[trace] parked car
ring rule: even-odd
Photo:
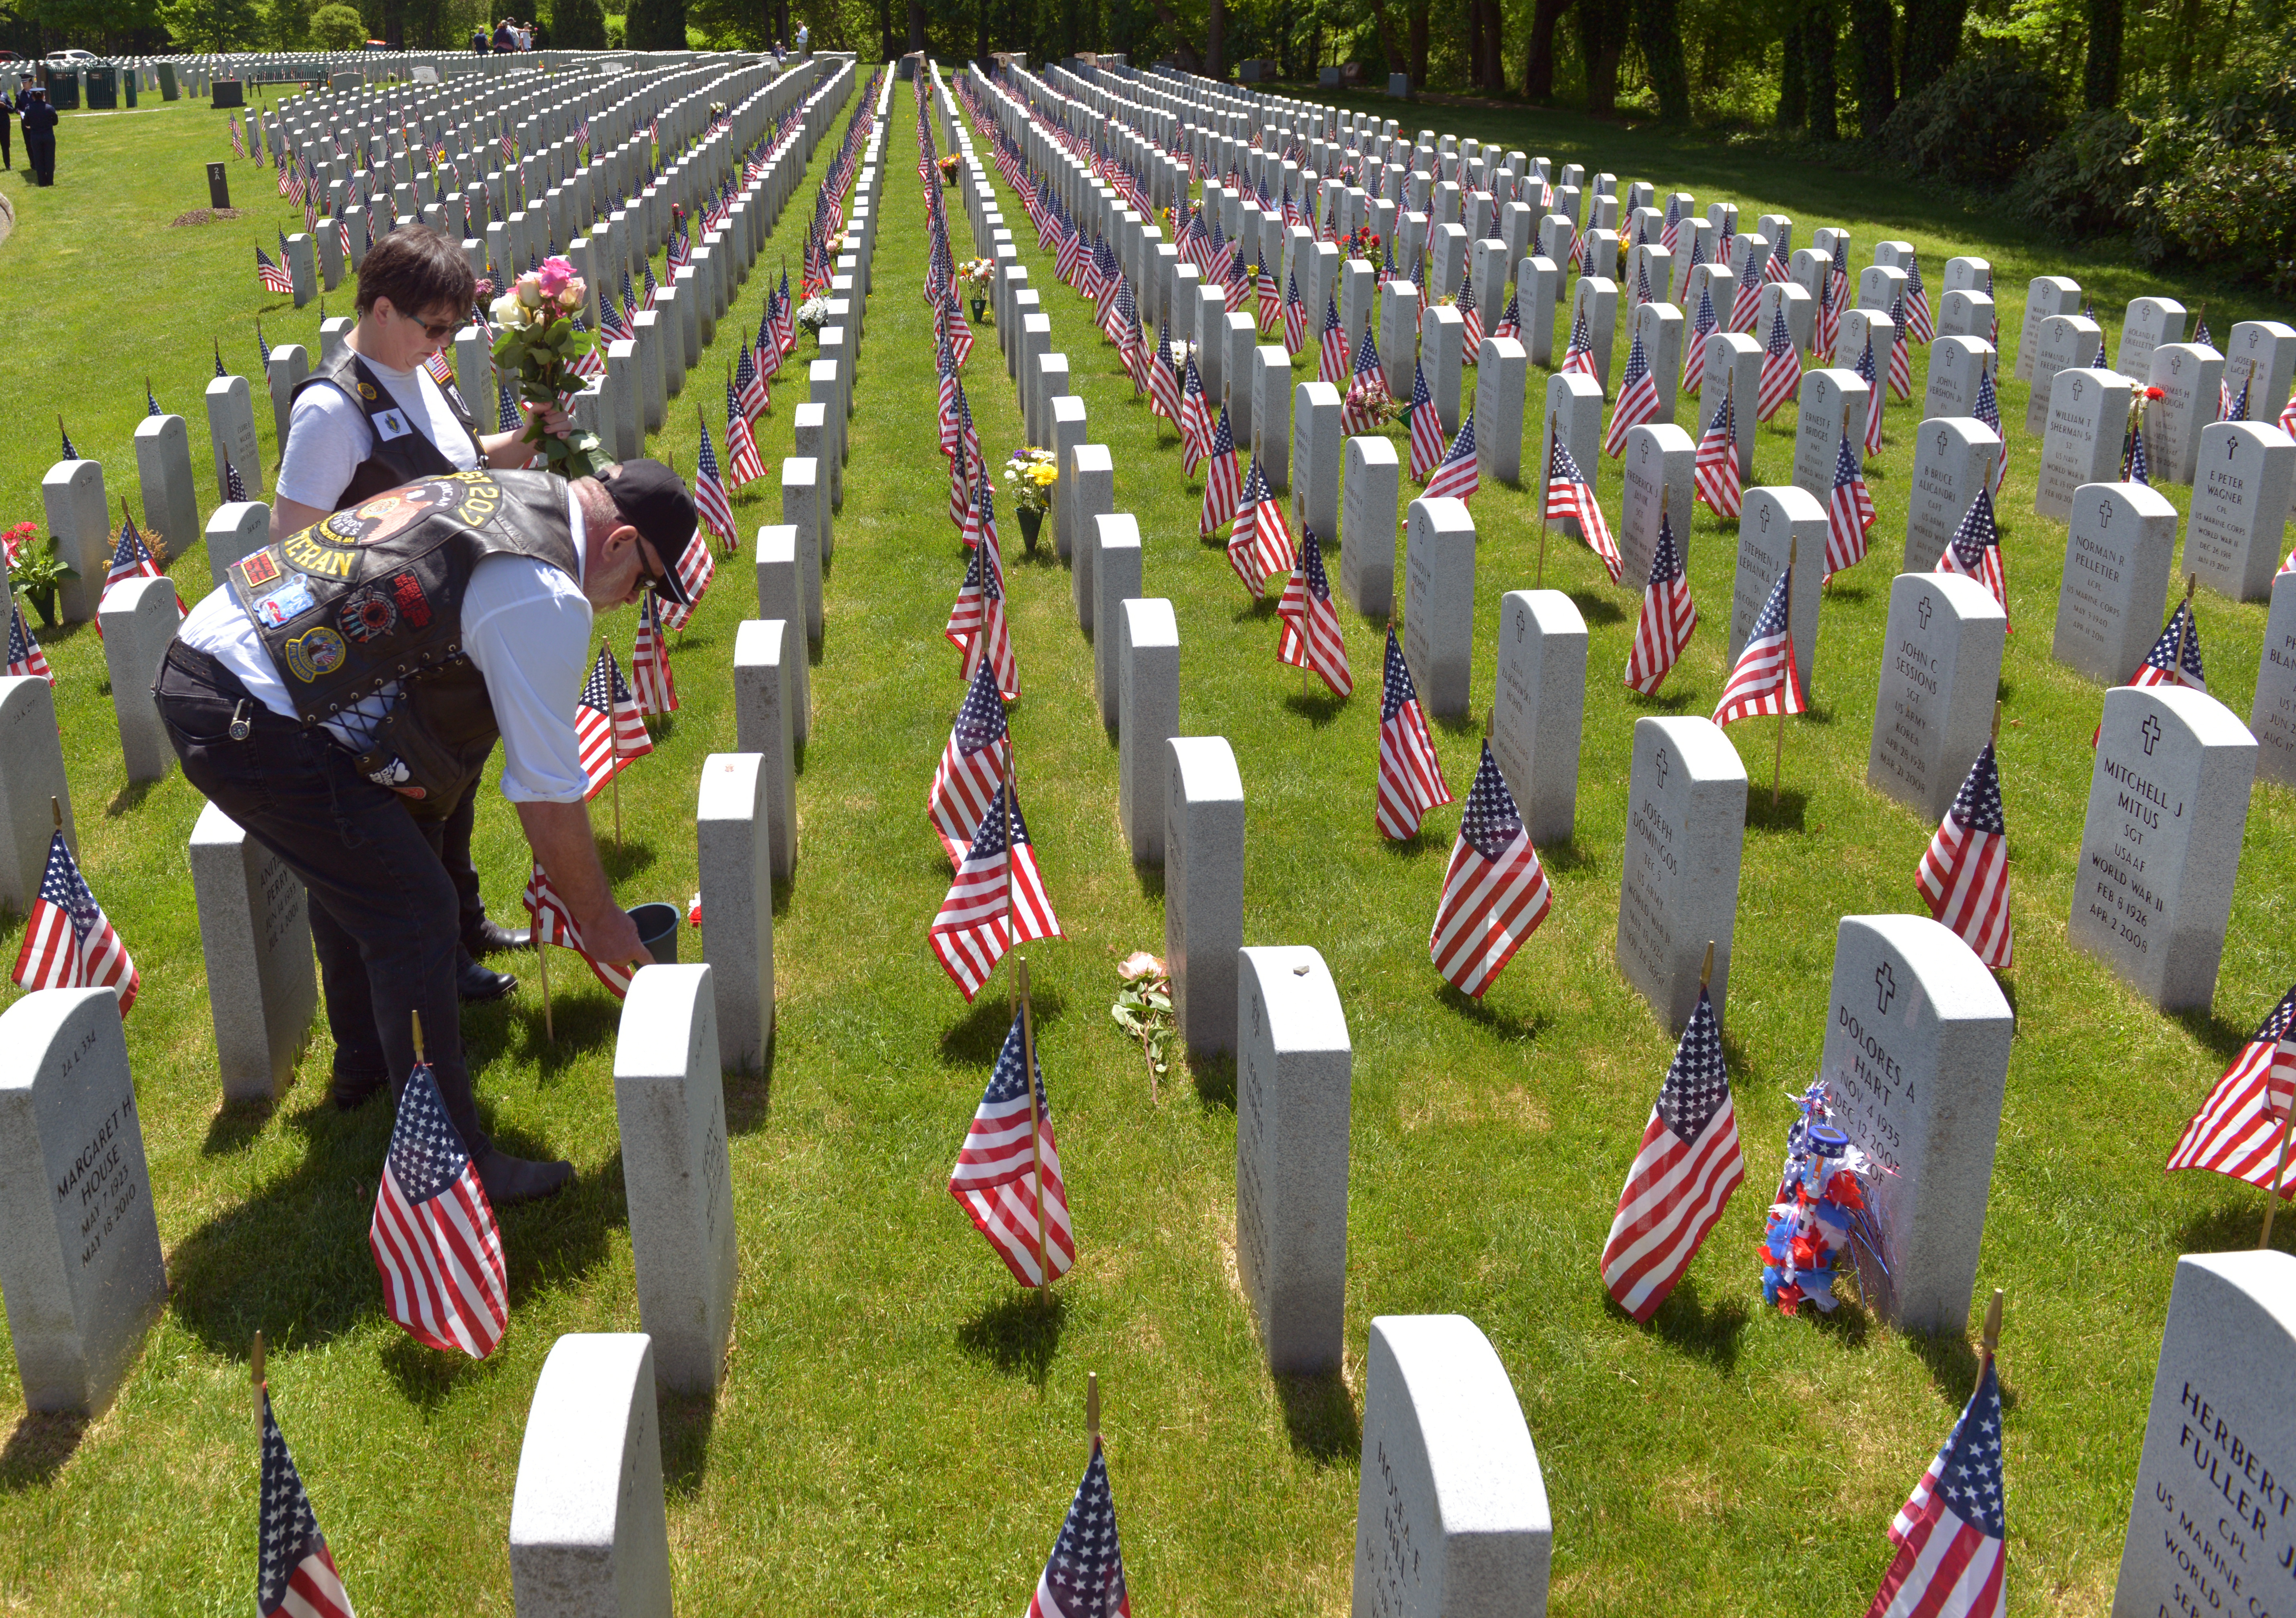
[[[71,48],[51,53],[45,60],[53,65],[76,69],[100,61],[101,58],[85,50]]]

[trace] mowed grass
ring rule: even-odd
[[[1789,728],[1782,809],[1768,806],[1769,726],[1734,731],[1754,777],[1727,1019],[1748,1181],[1673,1300],[1644,1328],[1608,1304],[1595,1267],[1613,1203],[1672,1044],[1611,965],[1631,721],[1644,713],[1707,713],[1722,682],[1733,543],[1702,510],[1690,552],[1705,625],[1658,700],[1620,687],[1637,601],[1579,547],[1549,545],[1546,581],[1573,594],[1592,633],[1578,833],[1547,854],[1556,908],[1480,1006],[1439,985],[1423,944],[1457,811],[1397,846],[1373,828],[1379,626],[1346,613],[1355,698],[1313,699],[1274,657],[1277,625],[1195,532],[1200,491],[1007,194],[1006,215],[1148,551],[1144,578],[1181,621],[1183,731],[1232,740],[1250,802],[1246,939],[1319,946],[1337,977],[1355,1048],[1346,1374],[1271,1380],[1234,1278],[1234,1071],[1178,1068],[1158,1091],[1107,1016],[1118,958],[1162,941],[1160,878],[1131,868],[1065,568],[1002,523],[1023,697],[1012,713],[1026,808],[1067,939],[1030,947],[1041,1044],[1082,1251],[1048,1313],[1017,1290],[943,1189],[1008,1016],[1004,974],[968,1009],[931,959],[922,932],[948,878],[922,802],[961,688],[940,625],[963,570],[932,429],[933,372],[910,88],[895,87],[881,231],[800,801],[800,868],[776,898],[778,1036],[770,1072],[726,1081],[742,1273],[735,1350],[718,1399],[663,1401],[673,1565],[685,1610],[807,1614],[1020,1610],[1083,1464],[1082,1387],[1096,1369],[1136,1611],[1330,1614],[1349,1604],[1365,1337],[1375,1314],[1459,1311],[1483,1327],[1508,1367],[1538,1447],[1556,1521],[1554,1611],[1860,1611],[1888,1558],[1883,1529],[1972,1385],[1970,1344],[1901,1339],[1849,1303],[1829,1322],[1765,1313],[1751,1253],[1796,1091],[1815,1070],[1837,917],[1919,909],[1911,874],[1931,828],[1863,786],[1889,581],[1904,531],[1915,408],[1897,408],[1874,476],[1876,551],[1826,601],[1811,715]],[[545,1044],[530,958],[515,1000],[464,1017],[483,1107],[510,1149],[572,1156],[581,1180],[563,1198],[504,1213],[514,1304],[509,1337],[484,1365],[422,1351],[385,1320],[363,1236],[389,1119],[327,1106],[324,1028],[276,1111],[220,1107],[184,843],[201,804],[177,776],[145,792],[124,787],[98,642],[86,627],[49,637],[86,870],[144,972],[128,1030],[174,1296],[120,1400],[95,1423],[20,1419],[0,1450],[0,1600],[25,1612],[237,1610],[253,1574],[256,1458],[244,1359],[260,1326],[278,1410],[354,1597],[371,1611],[510,1611],[505,1536],[528,1401],[559,1333],[638,1329],[611,1087],[616,1006],[563,953],[552,964],[558,1042]],[[2003,396],[2017,457],[2005,508],[2012,613],[2002,751],[2020,932],[2014,1044],[1980,1287],[2005,1287],[2013,1610],[2096,1612],[2111,1589],[2175,1254],[2252,1243],[2261,1197],[2225,1181],[2159,1172],[2185,1117],[2287,979],[2296,813],[2285,790],[2258,789],[2214,1015],[2161,1017],[2064,941],[2100,691],[2047,658],[2064,530],[2029,514],[2037,453],[2015,382]],[[0,419],[0,520],[37,515],[55,404],[118,493],[129,486],[144,372],[201,445],[210,335],[251,372],[254,328],[316,347],[316,312],[255,293],[247,245],[286,216],[251,165],[232,169],[249,221],[168,230],[205,195],[200,163],[228,150],[217,113],[182,106],[64,120],[56,190],[6,182],[22,224],[0,251],[0,322],[48,377]],[[1934,274],[1955,250],[1992,257],[2011,334],[2030,274],[2072,273],[2109,312],[2161,283],[1852,176],[1568,118],[1443,110],[1423,121],[1856,233],[1914,239]],[[695,887],[691,810],[702,758],[734,742],[726,671],[735,625],[753,610],[745,542],[675,656],[684,707],[625,785],[620,853],[603,797],[594,813],[624,898],[682,900]],[[1489,698],[1498,595],[1529,584],[1538,546],[1534,494],[1489,484],[1479,496],[1475,715],[1437,734],[1453,787],[1464,792]],[[2245,714],[2264,613],[2204,594],[2199,616],[2214,690]],[[697,396],[718,434],[718,375],[763,298],[754,274],[660,444],[690,469]],[[992,461],[1020,442],[1013,394],[987,326],[966,383]],[[481,813],[479,858],[496,915],[511,917],[527,860],[509,814]],[[1757,481],[1787,479],[1791,415],[1758,435]],[[762,435],[769,468],[788,452],[791,381]],[[765,483],[735,499],[747,530],[779,515]],[[809,184],[767,256],[796,255]],[[0,1411],[20,1407],[12,1358],[0,1355]],[[195,601],[207,576],[196,553],[173,568]],[[2281,311],[2228,298],[2210,323]]]

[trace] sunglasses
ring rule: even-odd
[[[394,309],[398,317],[421,326],[427,339],[433,342],[443,342],[456,331],[460,323],[453,320],[443,323],[433,323],[423,321]]]

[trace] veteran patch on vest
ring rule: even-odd
[[[283,651],[290,673],[308,684],[340,667],[346,654],[344,640],[334,630],[322,626],[313,628],[286,642]]]

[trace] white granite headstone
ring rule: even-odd
[[[652,1338],[644,1334],[569,1334],[557,1338],[540,1373],[529,1409],[511,1512],[509,1553],[514,1607],[521,1614],[606,1618],[671,1618],[672,1598]]]
[[[1726,657],[1734,666],[1775,584],[1793,558],[1794,577],[1788,604],[1789,623],[1798,672],[1805,691],[1815,691],[1815,662],[1824,572],[1823,559],[1828,527],[1826,507],[1801,488],[1760,486],[1744,490],[1734,576],[1732,617]]]
[[[1636,720],[1615,959],[1623,976],[1644,997],[1661,1023],[1678,1033],[1696,1004],[1705,946],[1716,944],[1710,991],[1719,1017],[1726,998],[1745,818],[1748,776],[1737,752],[1719,729],[1705,718],[1644,716]]]
[[[767,756],[756,752],[710,753],[701,767],[696,813],[698,878],[701,906],[701,953],[710,970],[718,1044],[726,1069],[738,1073],[763,1073],[774,1033],[773,830]]]
[[[1615,537],[1621,557],[1621,585],[1637,591],[1646,585],[1657,549],[1661,513],[1666,517],[1686,567],[1693,527],[1696,445],[1685,429],[1669,423],[1643,424],[1629,429],[1620,455],[1621,518]]]
[[[2075,493],[2051,650],[2054,658],[2110,687],[2127,680],[2148,654],[2162,621],[2177,527],[2176,510],[2159,492],[2136,482],[2083,486]]]
[[[2126,422],[2136,385],[2114,372],[2078,367],[2058,372],[2053,383],[2035,500],[2036,513],[2069,521],[2075,492],[2084,485],[2117,481]]]
[[[1915,468],[1908,495],[1908,516],[1903,568],[1912,573],[1933,569],[1998,461],[2000,439],[1989,427],[1970,416],[1932,417],[1923,421],[1915,434]]]
[[[1406,545],[1406,589],[1403,649],[1423,705],[1431,717],[1457,717],[1467,713],[1471,699],[1476,528],[1466,504],[1455,498],[1414,499],[1408,509]]]
[[[58,812],[62,813],[67,846],[77,851],[77,838],[52,687],[40,676],[0,676],[0,903],[20,917],[29,915],[44,878]]]
[[[1586,682],[1587,630],[1581,613],[1564,592],[1544,590],[1510,592],[1501,598],[1490,740],[1492,751],[1534,845],[1542,847],[1570,841],[1573,834]]]
[[[1387,617],[1393,609],[1395,560],[1401,470],[1393,441],[1385,436],[1362,435],[1347,438],[1344,459],[1341,567],[1342,593],[1357,612],[1374,617]]]
[[[2286,573],[2275,578],[2249,725],[2259,745],[2258,774],[2285,786],[2296,787],[2296,573]],[[0,715],[5,715],[5,698],[0,696]]]
[[[2212,422],[2201,432],[2184,550],[2183,570],[2199,575],[2200,583],[2237,601],[2266,598],[2287,546],[2284,533],[2296,478],[2296,445],[2276,425],[2249,421]]]
[[[228,1100],[274,1100],[290,1086],[318,1002],[305,887],[291,868],[210,802],[201,811],[190,839],[189,854],[223,1095]]]
[[[1118,697],[1119,813],[1136,865],[1162,865],[1168,793],[1164,776],[1167,762],[1166,742],[1178,731],[1180,640],[1170,601],[1134,597],[1121,602],[1115,621],[1103,625],[1101,632],[1115,638]]]
[[[1989,736],[1998,691],[2007,617],[1986,587],[1965,576],[1908,571],[1893,581],[1866,774],[1867,782],[1931,822],[1941,820]]]
[[[1237,963],[1242,944],[1245,814],[1243,793],[1232,748],[1221,736],[1168,739],[1164,841],[1166,962],[1172,986],[1174,1024],[1192,1051],[1210,1055],[1231,1050],[1237,1026]]]

